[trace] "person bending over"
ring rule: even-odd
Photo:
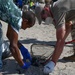
[[[15,59],[22,68],[25,68],[25,62],[21,59],[20,52],[19,48],[18,47],[18,43],[17,45],[18,41],[18,37],[20,28],[21,29],[26,30],[28,28],[32,27],[35,23],[35,16],[33,12],[31,11],[25,11],[21,12],[21,10],[14,4],[13,0],[0,0],[0,20],[4,21],[4,22],[8,23],[8,26],[6,35],[9,40],[10,44],[10,46],[9,47],[12,54]],[[2,52],[0,52],[0,59],[1,61],[2,53]],[[0,68],[2,68],[2,62],[0,62],[0,66],[1,64]],[[2,44],[0,41],[0,47]],[[0,40],[1,41],[1,38]]]
[[[66,39],[68,35],[71,30],[71,28],[73,24],[72,25],[72,20],[74,20],[75,18],[75,0],[58,0],[54,2],[51,2],[50,7],[46,5],[46,6],[43,7],[43,10],[40,6],[36,7],[36,10],[35,10],[37,13],[37,8],[40,8],[38,10],[40,11],[37,16],[39,23],[40,25],[43,19],[44,23],[45,22],[49,20],[50,21],[46,23],[48,24],[49,23],[50,25],[50,22],[53,23],[54,27],[55,25],[56,31],[56,38],[57,40],[54,52],[52,56],[52,58],[49,63],[48,63],[44,66],[44,70],[43,70],[45,74],[51,73],[53,71],[56,64],[63,50],[65,42],[65,38]],[[39,14],[41,17],[38,17]]]

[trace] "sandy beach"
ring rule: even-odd
[[[36,26],[34,26],[31,28],[27,29],[24,31],[25,30],[20,30],[19,35],[19,40],[30,52],[31,48],[31,45],[34,43],[43,43],[48,44],[50,43],[55,44],[56,40],[55,29],[53,25],[52,24],[50,25],[44,25],[44,23],[43,23],[40,25],[38,25],[37,21],[35,25]],[[25,70],[21,69],[13,57],[10,57],[4,60],[3,61],[4,64],[3,69],[2,75],[44,75],[42,70],[44,69],[41,67],[36,67],[32,66],[27,70]],[[61,59],[65,56],[68,56],[72,54],[73,54],[72,46],[70,46],[66,45],[64,48],[63,52],[60,57],[57,63],[53,72],[48,75],[75,75],[75,62],[68,61],[68,62]],[[9,42],[9,41],[6,36],[5,33],[6,35],[7,25],[7,24],[3,22],[2,21],[3,27],[4,37],[5,41]],[[71,40],[71,36],[70,34],[66,40],[67,41]]]

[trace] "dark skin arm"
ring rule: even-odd
[[[18,47],[19,49],[22,45],[18,40]]]
[[[20,51],[18,47],[19,47],[18,44],[19,46],[18,41],[18,34],[14,31],[10,25],[8,25],[7,36],[8,40],[9,38],[10,44],[10,49],[12,54],[15,59],[19,64],[21,66],[23,66],[24,63],[20,55],[20,52],[18,51]]]

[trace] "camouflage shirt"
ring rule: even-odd
[[[1,20],[6,22],[13,27],[13,29],[16,29],[14,30],[18,32],[21,26],[18,25],[19,20],[20,20],[22,15],[21,14],[21,10],[19,9],[18,8],[13,2],[13,0],[0,0],[0,20]]]

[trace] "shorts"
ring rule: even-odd
[[[75,10],[72,10],[68,12],[67,11],[65,21],[67,22],[71,21],[75,21]]]

